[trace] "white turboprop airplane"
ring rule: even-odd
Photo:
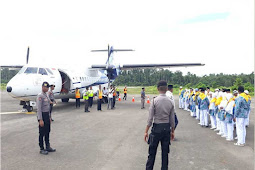
[[[75,89],[78,87],[81,93],[83,93],[86,87],[100,85],[105,84],[109,84],[115,80],[120,73],[120,70],[128,70],[138,68],[155,68],[178,67],[198,66],[202,66],[205,64],[197,63],[190,63],[168,64],[129,64],[121,65],[114,63],[113,52],[122,51],[134,51],[130,49],[114,49],[111,45],[111,48],[108,44],[108,49],[104,50],[93,50],[90,52],[108,52],[108,58],[106,64],[100,65],[91,65],[86,68],[82,67],[77,67],[73,69],[69,68],[58,68],[50,66],[36,65],[28,64],[29,54],[29,46],[27,52],[27,64],[23,66],[0,66],[6,68],[21,68],[19,72],[8,82],[7,87],[7,92],[14,98],[20,100],[20,105],[24,105],[22,106],[29,111],[33,111],[33,106],[36,106],[36,102],[35,102],[37,94],[41,92],[41,87],[43,82],[46,81],[55,85],[54,93],[55,99],[60,99],[64,102],[68,102],[70,98],[75,98]]]

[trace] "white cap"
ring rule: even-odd
[[[245,90],[244,93],[249,94],[249,91],[247,90]]]
[[[233,94],[237,94],[238,92],[239,91],[235,90],[234,89]]]
[[[179,87],[182,88],[182,86]]]
[[[219,89],[215,89],[215,91],[219,91]]]

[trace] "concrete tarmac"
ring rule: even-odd
[[[1,97],[1,170],[39,170],[43,169],[66,170],[140,170],[145,169],[148,153],[148,146],[143,140],[145,128],[148,116],[148,112],[149,104],[146,104],[146,109],[140,109],[140,100],[139,95],[135,95],[135,102],[133,103],[130,95],[127,101],[116,101],[116,110],[106,110],[106,104],[102,105],[102,112],[97,111],[95,102],[89,113],[84,113],[84,106],[83,101],[80,109],[75,109],[75,100],[71,100],[67,103],[58,102],[53,111],[53,116],[54,122],[52,122],[50,137],[51,146],[57,149],[56,152],[43,155],[39,154],[38,137],[38,126],[36,114],[17,113],[21,108],[18,101],[10,97],[6,92],[2,92]],[[175,133],[176,141],[171,142],[169,161],[169,169],[174,170],[239,170],[241,169],[250,170],[254,169],[254,102],[252,102],[252,110],[250,120],[250,125],[247,129],[246,146],[242,147],[234,146],[233,142],[229,142],[219,136],[213,131],[208,128],[204,128],[197,125],[198,121],[191,117],[189,112],[177,109],[179,124]],[[159,144],[154,170],[159,170],[161,166],[161,148]],[[177,95],[175,96],[178,109]]]

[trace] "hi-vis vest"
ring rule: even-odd
[[[99,90],[99,94],[98,95],[99,99],[102,99],[102,90]]]
[[[127,93],[127,89],[125,87],[124,89],[124,93]]]
[[[89,97],[93,97],[94,96],[93,91],[94,90],[89,90]]]
[[[75,98],[80,98],[80,93],[79,89],[75,91]]]
[[[89,98],[89,92],[87,91],[85,92],[84,93],[83,98],[84,100],[88,100]]]

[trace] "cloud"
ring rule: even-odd
[[[217,13],[203,14],[192,18],[186,19],[180,22],[180,23],[185,24],[190,24],[202,22],[206,22],[210,21],[219,20],[226,19],[229,15],[231,13],[227,12],[223,12],[225,13]]]
[[[120,53],[114,54],[117,61],[122,64],[143,63],[172,63],[197,62],[206,63],[205,67],[180,69],[184,71],[187,70],[193,73],[200,74],[205,74],[222,72],[227,73],[247,73],[253,70],[254,29],[253,0],[215,0],[211,1],[199,0],[192,1],[188,0],[169,1],[167,0],[158,2],[152,1],[139,1],[131,0],[126,3],[111,0],[105,1],[89,1],[75,0],[71,2],[66,0],[54,1],[46,0],[42,3],[32,0],[16,0],[14,6],[12,1],[4,1],[0,7],[0,15],[2,23],[0,29],[1,63],[6,64],[24,64],[27,46],[30,46],[31,63],[45,62],[55,64],[69,64],[74,61],[78,61],[83,65],[88,63],[95,64],[105,63],[108,54],[99,54],[91,53],[90,50],[107,48],[107,44],[113,45],[116,48],[131,48],[136,50],[134,52]],[[245,60],[249,65],[241,65],[236,61],[241,59]],[[226,68],[226,63],[231,66]]]

